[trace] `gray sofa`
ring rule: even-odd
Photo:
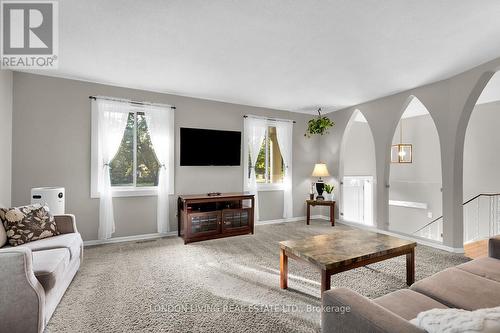
[[[477,259],[440,272],[430,277],[420,280],[407,289],[397,291],[373,300],[367,298],[347,288],[339,288],[325,292],[322,301],[324,308],[321,321],[323,332],[353,332],[394,333],[406,332],[411,333],[425,333],[421,329],[408,322],[421,312],[436,308],[458,308],[468,310],[475,310],[500,306],[500,237],[496,237],[489,240],[489,256]],[[351,311],[343,313],[334,310],[341,306],[349,306]]]
[[[57,227],[61,234],[56,236],[39,240],[14,247],[6,245],[0,249],[0,332],[21,332],[26,333],[43,331],[58,304],[79,268],[83,253],[83,241],[76,228],[75,217],[69,214],[54,216]]]

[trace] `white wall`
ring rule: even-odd
[[[11,205],[12,164],[12,104],[13,86],[12,81],[13,75],[12,71],[0,70],[0,124],[0,150],[1,154],[0,171],[0,207],[10,207]]]

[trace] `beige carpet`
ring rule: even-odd
[[[82,267],[61,302],[47,328],[47,332],[285,332],[320,332],[320,314],[317,309],[320,304],[319,273],[309,265],[289,260],[289,290],[279,290],[279,241],[326,233],[332,230],[327,221],[313,221],[309,227],[303,222],[256,226],[255,235],[241,236],[184,245],[180,238],[168,238],[152,241],[98,246],[85,249]],[[347,286],[371,298],[377,297],[397,289],[405,288],[405,258],[401,257],[332,276],[332,287]],[[465,257],[418,245],[416,253],[416,279],[421,279],[443,269],[467,261]]]

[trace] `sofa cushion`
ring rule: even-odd
[[[498,282],[500,282],[500,260],[494,258],[488,257],[484,257],[482,258],[476,259],[460,265],[455,267],[476,275]]]
[[[48,208],[39,204],[6,209],[0,209],[0,218],[5,228],[9,244],[15,246],[57,235],[59,234],[56,224],[53,217],[49,212]]]
[[[419,281],[412,285],[411,289],[432,298],[437,301],[449,307],[453,307],[468,310],[474,310],[493,307],[500,306],[500,283],[495,281],[484,278],[457,268],[449,268],[432,276]]]
[[[404,290],[399,290],[378,298],[374,300],[374,302],[392,312],[407,320],[410,320],[417,317],[417,315],[421,312],[437,308],[443,309],[444,308],[449,308],[445,305],[440,303],[435,300],[424,295],[408,289],[402,289]]]
[[[68,234],[63,234],[56,236],[44,239],[34,242],[27,243],[19,246],[30,248],[33,252],[61,248],[65,248],[69,249],[70,253],[71,260],[76,257],[80,256],[81,248],[83,242],[80,234],[76,233],[72,233]]]
[[[62,279],[65,271],[69,264],[70,260],[70,251],[66,248],[60,248],[56,249],[32,252],[33,260],[33,268],[34,274],[43,287],[46,293],[47,292],[52,289],[59,279]]]

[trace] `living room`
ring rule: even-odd
[[[2,58],[0,74],[0,149],[4,158],[0,166],[0,281],[0,332],[321,332],[440,332],[452,326],[454,332],[500,332],[500,185],[495,178],[500,162],[495,152],[500,142],[497,128],[500,104],[500,60],[498,2],[486,1],[479,6],[471,1],[310,2],[299,3],[250,1],[80,2],[62,0],[40,2],[2,1]],[[29,23],[16,34],[16,21]]]

